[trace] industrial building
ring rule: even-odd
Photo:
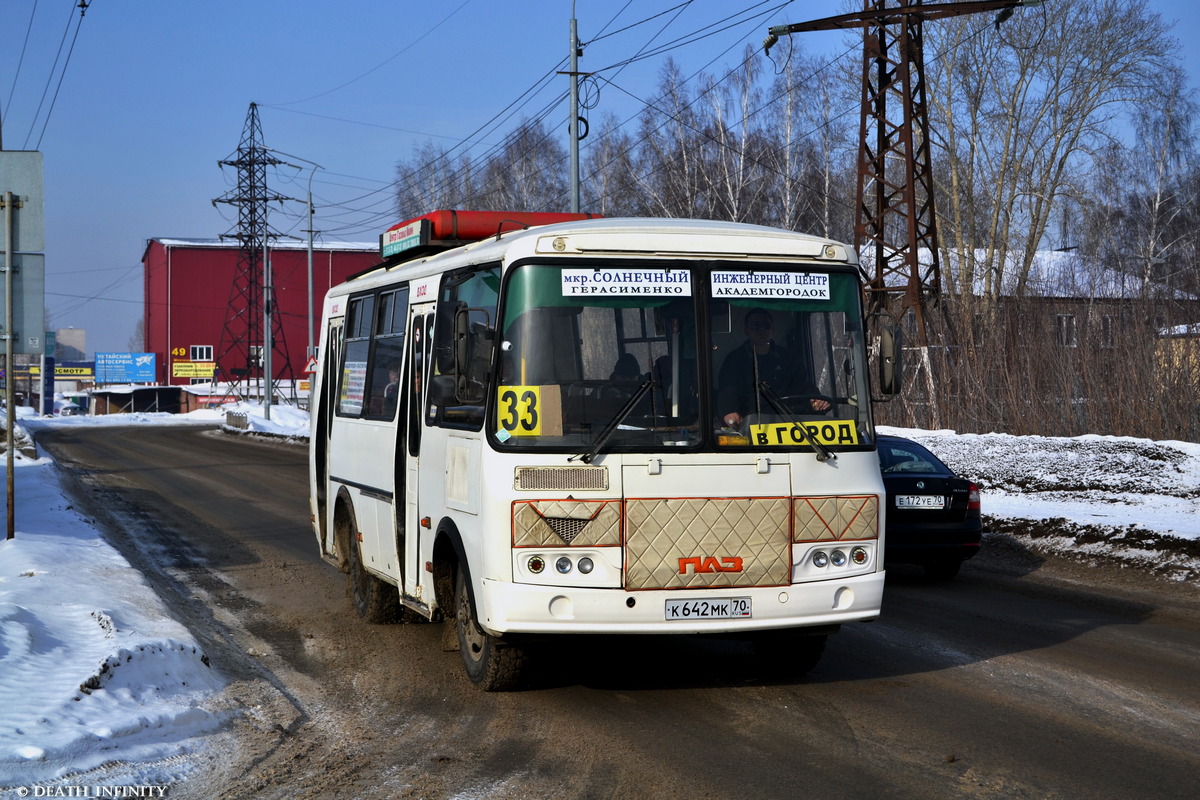
[[[218,367],[226,322],[231,313],[250,313],[247,309],[231,309],[231,292],[239,267],[238,243],[213,239],[150,238],[143,255],[145,312],[145,352],[157,354],[157,383],[164,385],[183,385],[235,379],[241,376],[220,374]],[[288,355],[286,369],[276,360],[271,371],[302,378],[308,355],[308,244],[279,242],[268,248],[275,299],[275,309]],[[328,288],[380,262],[378,243],[324,243],[313,247],[313,275],[314,317],[319,322],[321,301]],[[279,342],[273,350],[278,358]]]

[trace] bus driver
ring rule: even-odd
[[[823,413],[829,410],[830,402],[818,396],[817,388],[800,376],[796,359],[773,339],[774,328],[772,315],[765,308],[754,308],[747,313],[744,320],[746,341],[726,357],[719,372],[717,402],[723,424],[730,428],[738,428],[746,415],[757,409],[755,386],[757,361],[757,380],[767,384],[779,397],[798,396],[807,398],[813,412]]]

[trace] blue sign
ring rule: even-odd
[[[155,383],[157,379],[156,374],[156,353],[103,353],[97,352],[95,364],[97,384],[114,384]]]

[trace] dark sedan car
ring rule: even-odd
[[[957,574],[962,562],[978,553],[982,534],[980,486],[958,476],[923,446],[909,439],[882,434],[878,438],[878,452],[882,476],[887,495],[885,542],[885,561],[893,563],[907,563],[921,565],[931,579],[950,580]]]

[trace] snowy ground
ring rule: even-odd
[[[986,529],[994,535],[1014,535],[1029,547],[1077,556],[1101,556],[1148,569],[1177,580],[1197,580],[1200,570],[1200,444],[1104,436],[1067,438],[994,434],[957,434],[953,432],[882,428],[881,432],[905,436],[923,443],[954,470],[983,486],[982,503]]]
[[[188,631],[171,617],[144,580],[64,499],[52,461],[21,455],[16,464],[16,538],[0,543],[0,794],[49,797],[48,788],[168,786],[187,777],[191,753],[204,747],[205,736],[225,722],[209,701],[224,684]],[[1108,437],[1052,438],[886,429],[922,441],[953,468],[984,486],[984,511],[994,536],[1015,536],[1034,548],[1113,558],[1184,581],[1200,577],[1200,445]],[[209,424],[225,422],[224,412],[206,411],[187,415],[143,414],[104,417],[20,418],[20,425],[30,432],[48,425]],[[268,422],[258,407],[245,407],[251,432],[307,437],[307,415],[276,405]]]
[[[48,457],[17,456],[14,473],[15,539],[0,542],[0,796],[34,796],[50,787],[144,786],[165,787],[186,777],[189,767],[188,753],[203,746],[204,737],[226,721],[205,704],[225,684],[189,632],[172,618],[144,580],[64,498],[54,464]],[[225,422],[224,412],[202,411],[187,415],[147,414],[54,418],[18,417],[20,428],[30,431],[46,425],[211,424]],[[248,409],[250,431],[307,437],[307,414],[274,406],[271,421],[264,420],[261,409]]]

